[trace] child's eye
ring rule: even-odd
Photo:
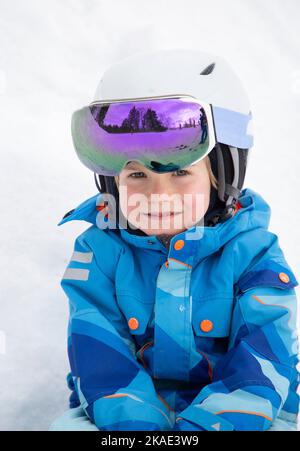
[[[182,170],[173,171],[178,175],[181,176],[187,175],[190,173],[187,171],[182,169]],[[181,175],[180,173],[181,171]]]
[[[145,173],[143,172],[134,172],[136,173],[132,173],[127,177],[136,178],[140,178],[144,177],[145,175]],[[182,170],[184,169],[180,170],[174,171],[174,173],[177,177],[177,175],[182,176],[188,175],[190,173],[186,170]],[[141,177],[140,176],[141,174]]]
[[[137,178],[141,178],[135,175],[139,174],[146,175],[142,172],[134,172],[136,173],[132,173],[127,177]]]

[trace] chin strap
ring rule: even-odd
[[[224,222],[234,216],[237,211],[242,207],[241,203],[236,199],[231,204],[226,206],[220,213],[218,213],[209,220],[208,227],[212,227],[218,223],[220,223]]]

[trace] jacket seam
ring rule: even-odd
[[[154,304],[154,300],[143,300],[135,295],[129,292],[121,291],[117,290],[119,291],[116,291],[116,295],[120,297],[123,296],[127,296],[131,298],[133,298],[140,303],[149,304]]]
[[[234,391],[237,389],[251,385],[257,385],[267,387],[271,389],[276,392],[277,395],[281,398],[281,397],[277,391],[278,390],[274,389],[274,386],[271,381],[269,382],[268,383],[253,379],[254,380],[245,380],[241,381],[238,383],[228,386],[228,389]],[[229,394],[232,392],[228,393]]]
[[[167,419],[167,420],[170,425],[171,420],[169,419],[167,414],[161,409],[150,402],[145,400],[141,398],[146,409],[150,406],[156,411],[160,413],[163,417]],[[84,408],[88,407],[92,407],[93,404],[97,401],[105,398],[106,395],[99,396],[95,395],[90,401],[85,403],[88,405]],[[132,400],[138,402],[140,402],[131,397],[128,397]],[[135,421],[139,421],[138,417]],[[126,390],[126,387],[123,389]],[[126,398],[128,399],[127,395]],[[109,398],[108,398],[106,399],[111,399]]]

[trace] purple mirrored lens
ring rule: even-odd
[[[167,172],[187,166],[200,159],[206,154],[209,146],[208,120],[204,109],[197,101],[178,99],[152,99],[152,100],[90,105],[74,113],[72,119],[72,135],[75,148],[79,157],[84,164],[95,172],[105,175],[118,175],[128,161],[137,160],[148,168],[157,172]]]

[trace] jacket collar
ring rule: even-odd
[[[201,259],[215,252],[219,249],[227,242],[239,234],[248,230],[260,227],[268,229],[271,211],[269,206],[263,198],[257,193],[249,188],[245,188],[241,192],[239,199],[241,207],[230,219],[222,223],[219,223],[212,227],[202,226],[194,226],[173,236],[170,243],[169,256],[174,257],[174,246],[184,244],[184,250],[180,254],[180,259],[188,264]],[[168,255],[168,251],[161,241],[154,235],[148,236],[136,235],[129,233],[126,229],[122,228],[117,224],[117,229],[109,229],[110,220],[105,213],[102,202],[102,193],[98,193],[88,199],[66,214],[63,218],[57,225],[61,225],[72,220],[81,220],[89,222],[102,229],[115,233],[120,233],[123,240],[134,246],[141,248],[159,250]]]

